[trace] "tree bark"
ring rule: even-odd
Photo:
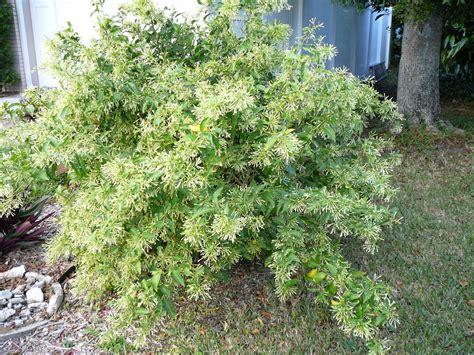
[[[399,71],[397,95],[398,110],[408,120],[409,124],[416,125],[423,123],[431,128],[440,112],[439,77],[439,70],[441,43],[443,24],[443,14],[441,9],[437,9],[431,13],[425,21],[420,23],[408,18],[404,25]]]

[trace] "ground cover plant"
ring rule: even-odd
[[[363,252],[375,253],[383,232],[399,218],[388,204],[397,191],[390,185],[390,175],[399,160],[388,139],[363,133],[368,121],[375,117],[394,126],[400,123],[393,102],[383,99],[376,91],[347,72],[325,70],[325,61],[335,52],[315,35],[317,25],[307,29],[296,48],[288,50],[289,27],[280,23],[265,23],[263,14],[286,7],[285,2],[273,0],[225,1],[210,7],[206,22],[176,20],[175,15],[157,11],[149,1],[141,0],[122,8],[115,17],[99,16],[98,39],[85,46],[71,27],[56,35],[51,44],[51,67],[61,82],[61,89],[54,92],[54,105],[45,108],[35,122],[22,122],[16,127],[2,130],[0,213],[6,214],[40,193],[52,192],[62,207],[60,233],[50,246],[51,259],[74,255],[77,264],[76,289],[93,300],[112,299],[116,312],[111,322],[117,328],[136,327],[137,342],[143,341],[164,314],[175,315],[174,299],[182,294],[189,301],[212,296],[211,289],[235,263],[245,259],[263,261],[273,273],[275,292],[279,300],[291,300],[302,287],[311,293],[315,309],[326,306],[343,331],[365,340],[372,350],[383,350],[386,343],[378,338],[380,329],[396,326],[397,316],[388,288],[374,275],[368,275],[352,267],[340,251],[339,242],[349,238],[358,239]]]

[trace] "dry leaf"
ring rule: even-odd
[[[64,174],[62,173],[67,173],[69,169],[62,164],[59,164],[57,167],[55,174],[55,176],[58,176]]]
[[[469,282],[465,280],[461,280],[460,282],[459,280],[459,284],[464,288],[468,286],[469,284]]]

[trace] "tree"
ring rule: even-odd
[[[399,71],[397,94],[398,111],[408,119],[410,123],[415,125],[422,123],[431,126],[440,112],[439,73],[441,42],[443,23],[443,12],[440,6],[434,5],[423,17],[407,16],[404,26],[404,35],[402,41],[402,48]]]
[[[389,7],[394,7],[396,15],[401,17],[404,24],[401,59],[399,69],[397,100],[399,112],[405,116],[409,123],[414,125],[423,124],[432,127],[440,112],[439,75],[442,33],[445,26],[455,24],[455,28],[466,28],[465,22],[472,21],[474,14],[474,3],[469,0],[372,0],[367,6],[365,0],[343,0],[343,4],[353,4],[360,8],[369,6],[375,11],[382,11]],[[464,31],[465,36],[469,35]],[[454,49],[451,53],[455,53]]]

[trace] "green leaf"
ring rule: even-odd
[[[325,135],[332,141],[335,142],[336,140],[336,135],[334,130],[331,126],[327,125],[326,127],[325,125],[324,131]]]
[[[284,284],[285,287],[290,288],[294,287],[301,283],[302,282],[298,279],[291,279],[287,281]]]
[[[264,147],[265,150],[270,150],[276,142],[278,138],[279,137],[272,135],[274,136],[270,136],[270,138],[268,138],[266,143]]]
[[[365,272],[359,271],[354,271],[352,274],[354,278],[360,278],[365,276]]]
[[[173,270],[172,272],[171,270],[171,275],[174,281],[178,283],[179,285],[184,286],[185,284],[185,282],[183,278],[178,270]]]
[[[150,282],[151,282],[152,287],[156,290],[157,290],[161,279],[161,271],[157,271],[159,270],[153,272],[153,275]]]
[[[288,165],[287,165],[285,170],[286,170],[289,176],[292,176],[290,177],[296,176],[296,170],[292,167],[294,166]]]
[[[322,281],[326,278],[327,274],[323,272],[318,272],[313,279],[314,282],[317,283],[321,282]]]
[[[68,115],[70,111],[68,106],[64,106],[61,110],[57,115],[56,117],[58,120],[62,120]]]
[[[194,132],[200,132],[201,130],[200,131],[200,126],[198,125],[189,125],[190,130]]]
[[[383,314],[381,314],[375,319],[374,324],[377,326],[381,326],[384,322],[386,318],[387,317]]]
[[[175,307],[171,301],[167,298],[163,298],[162,301],[163,303],[163,307],[165,311],[171,318],[175,318],[176,316],[176,311]]]
[[[336,267],[331,264],[327,263],[326,266],[327,270],[329,271],[330,275],[335,276],[339,273],[338,272],[336,268]]]
[[[146,241],[151,242],[155,240],[155,235],[149,232],[144,232],[143,235],[143,237]]]
[[[202,121],[199,126],[199,130],[202,132],[204,132],[208,130],[207,128],[207,124],[209,120],[210,119],[206,118],[203,120]]]
[[[327,287],[327,291],[332,295],[335,295],[337,293],[337,289],[335,285],[332,283]]]
[[[165,286],[161,285],[160,287],[159,285],[159,290],[162,296],[167,298],[171,297],[171,291]]]
[[[350,300],[353,301],[357,300],[359,299],[361,295],[356,293],[352,293],[350,296]]]
[[[32,105],[27,105],[25,108],[26,113],[30,115],[30,116],[34,116],[33,115],[35,111],[35,107]]]
[[[139,315],[147,315],[151,312],[147,309],[142,307],[139,307],[135,309],[135,313]]]

